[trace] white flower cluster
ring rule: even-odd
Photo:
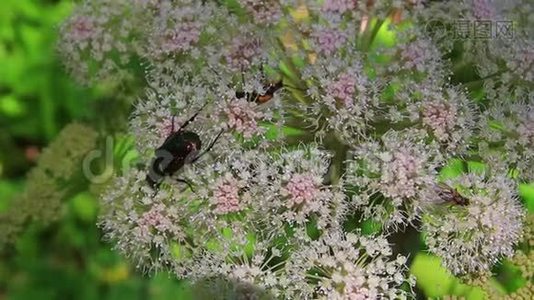
[[[369,78],[364,69],[358,52],[354,52],[342,58],[333,57],[319,57],[316,62],[303,70],[302,79],[308,82],[307,94],[311,97],[310,102],[300,104],[297,109],[305,115],[307,121],[318,130],[318,136],[323,137],[328,132],[333,131],[343,140],[352,141],[359,140],[369,128],[369,122],[378,114],[379,101],[378,96],[382,83],[378,80]]]
[[[128,0],[114,1],[103,0],[86,2],[78,7],[72,15],[61,27],[61,39],[59,45],[59,49],[63,56],[68,71],[81,82],[89,81],[90,77],[104,78],[113,73],[118,73],[122,67],[128,63],[134,53],[131,51],[139,46],[135,43],[130,41],[140,28],[131,22],[133,15],[137,15],[139,7],[130,5]],[[94,65],[100,66],[95,70]]]
[[[379,141],[372,141],[362,144],[356,148],[353,154],[353,159],[348,166],[347,174],[347,183],[354,184],[358,191],[352,198],[353,204],[367,217],[379,220],[386,220],[385,224],[395,226],[410,223],[417,219],[424,210],[433,202],[428,200],[428,195],[432,193],[434,184],[437,178],[437,168],[443,164],[443,158],[436,143],[426,144],[425,139],[426,135],[424,131],[409,130],[400,132],[394,131],[389,131],[383,135]]]
[[[255,293],[254,286],[280,299],[398,299],[413,297],[413,280],[407,273],[407,254],[390,248],[390,234],[410,226],[423,232],[429,251],[441,257],[445,266],[456,274],[484,273],[503,257],[510,256],[521,235],[523,209],[516,196],[516,183],[534,179],[534,104],[532,100],[532,41],[523,36],[505,52],[498,41],[449,41],[429,18],[447,24],[446,16],[467,16],[473,19],[525,15],[511,6],[493,7],[495,1],[463,1],[447,14],[440,3],[416,1],[298,1],[86,0],[62,26],[60,48],[69,71],[88,82],[105,78],[121,81],[121,72],[135,76],[144,75],[138,82],[146,83],[133,109],[129,125],[142,166],[116,178],[103,195],[100,224],[110,242],[146,270],[165,268],[179,277],[214,285],[233,282],[247,295]],[[485,163],[485,175],[464,171],[447,177],[442,172],[453,159]],[[377,235],[365,235],[357,228],[370,219],[381,225]],[[455,62],[459,49],[464,49],[463,64]]]
[[[314,293],[318,299],[405,299],[411,294],[410,290],[401,290],[401,285],[405,283],[414,284],[414,278],[406,278],[404,274],[405,270],[406,257],[401,256],[391,259],[392,251],[386,239],[382,236],[362,236],[358,234],[350,233],[344,234],[336,231],[326,233],[318,240],[312,242],[298,251],[295,255],[295,264],[291,265],[292,279],[297,282],[317,282],[317,286],[309,293]]]
[[[521,239],[523,217],[524,213],[517,199],[515,184],[509,179],[503,176],[496,176],[488,178],[478,174],[468,174],[449,181],[448,185],[455,187],[470,202],[466,205],[448,207],[427,215],[428,219],[423,222],[423,228],[426,233],[426,241],[430,251],[438,255],[444,260],[444,264],[455,274],[476,273],[487,272],[501,257],[512,257],[514,244]]]
[[[501,103],[496,103],[484,113],[479,123],[480,130],[482,139],[479,144],[480,149],[480,153],[489,164],[498,171],[514,170],[518,172],[520,177],[529,181],[534,180],[534,169],[532,168],[534,161],[534,93],[532,93],[529,98],[524,101],[512,101]]]
[[[439,27],[433,34],[437,45],[447,45],[442,48],[449,52],[453,50],[454,43],[460,41],[463,47],[461,63],[457,63],[457,67],[474,66],[479,77],[477,84],[483,86],[487,98],[496,101],[502,101],[502,94],[509,94],[515,97],[522,97],[530,91],[533,83],[534,75],[534,53],[532,49],[533,39],[532,29],[534,24],[532,16],[532,4],[527,0],[496,1],[492,0],[464,0],[452,5],[437,2],[429,3],[428,9],[419,10],[418,15],[427,25],[427,29],[433,25]]]

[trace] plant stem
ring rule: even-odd
[[[333,135],[329,135],[325,142],[325,147],[331,151],[334,155],[331,164],[329,172],[329,178],[331,184],[337,184],[340,180],[344,173],[346,168],[345,163],[349,149],[349,147],[341,142]]]

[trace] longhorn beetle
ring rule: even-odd
[[[251,102],[255,102],[258,104],[262,104],[267,102],[273,98],[275,92],[282,88],[283,86],[282,80],[279,81],[275,83],[270,83],[264,86],[264,91],[266,91],[262,94],[255,92],[250,93],[241,91],[236,91],[236,98],[239,99],[245,98],[247,101]]]
[[[207,104],[206,102],[191,118],[181,125],[178,130],[174,131],[174,115],[172,118],[172,127],[171,132],[162,145],[155,150],[155,156],[152,160],[146,179],[147,183],[154,189],[158,188],[165,176],[171,176],[179,170],[186,164],[191,164],[195,162],[212,148],[223,132],[222,129],[205,151],[199,154],[202,144],[200,137],[194,131],[185,131],[186,127],[192,122]],[[177,179],[177,181],[185,183],[193,190],[191,184],[187,181],[183,179]]]
[[[273,98],[275,93],[280,89],[284,87],[283,81],[279,80],[278,82],[265,84],[263,85],[264,92],[261,94],[256,91],[251,92],[237,91],[235,93],[235,97],[238,99],[243,99],[243,98],[249,102],[254,102],[257,104],[263,104],[269,101]],[[242,84],[244,87],[245,81],[244,72],[245,71],[241,70],[241,76]],[[212,67],[210,67],[214,73],[220,77],[219,73]],[[264,77],[263,65],[261,65],[260,70],[262,74],[262,77]]]
[[[254,102],[258,104],[263,104],[267,102],[273,98],[275,92],[276,92],[284,86],[282,80],[277,81],[279,82],[266,84],[263,86],[264,90],[264,94],[259,94],[258,92],[254,91],[250,93],[241,91],[236,91],[235,95],[237,99],[245,98],[249,102]],[[264,69],[262,63],[259,68],[263,78],[265,77]],[[244,72],[242,69],[241,74],[243,87],[245,84]]]

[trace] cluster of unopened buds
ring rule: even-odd
[[[451,79],[450,43],[433,34],[428,18],[449,14],[453,18],[475,18],[482,10],[517,15],[517,10],[487,1],[462,1],[450,12],[425,1],[281,0],[196,1],[190,0],[86,0],[63,25],[60,48],[69,71],[88,84],[104,80],[122,80],[134,61],[142,61],[147,85],[130,118],[130,129],[144,167],[119,175],[102,196],[100,225],[115,247],[146,270],[166,269],[192,281],[220,279],[258,287],[276,298],[303,299],[393,299],[413,297],[414,278],[408,274],[405,254],[395,252],[388,239],[392,233],[410,227],[423,231],[428,251],[442,258],[443,265],[456,275],[483,274],[501,259],[512,255],[521,235],[525,211],[517,195],[517,184],[534,180],[534,97],[532,77],[522,77],[512,65],[518,57],[497,49],[502,41],[482,41],[499,70],[476,77],[488,91],[484,99],[473,99],[469,83]],[[481,163],[483,170],[464,170],[449,176],[443,172],[454,161]],[[521,72],[533,72],[533,52],[522,52],[522,65]],[[363,221],[381,224],[379,230],[371,234],[358,229]],[[527,35],[517,37],[517,47],[533,46]],[[474,58],[482,45],[464,47]],[[482,59],[470,62],[475,70],[486,72],[487,66],[476,67]]]

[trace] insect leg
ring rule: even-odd
[[[207,101],[192,117],[183,124],[182,124],[178,130],[179,131],[180,131],[185,128],[192,122],[194,121],[194,120],[197,116],[204,108],[208,103]]]
[[[261,94],[257,92],[253,93],[251,98],[253,98],[248,101],[253,102],[260,104],[259,103],[263,102],[261,98],[268,94],[269,92],[269,86],[264,86],[263,89],[264,89],[262,94]],[[259,67],[260,73],[260,78],[261,82],[266,82],[266,78],[264,68],[264,63],[261,63]]]
[[[273,94],[280,89],[284,87],[284,84],[282,79],[280,80],[273,85],[271,85],[270,89]]]
[[[244,93],[246,92],[236,90],[235,95],[236,98],[239,99],[244,98],[248,98],[248,93]],[[220,74],[213,66],[209,65],[207,66],[221,79],[223,78]],[[234,89],[236,88],[231,85],[233,84],[228,83],[227,86],[230,89]],[[242,71],[241,76],[242,74],[242,79],[244,82],[244,76]],[[243,84],[244,86],[244,83]],[[248,102],[248,99],[247,100]]]
[[[254,101],[250,98],[256,93],[240,92],[236,92],[236,96],[242,96],[240,97],[236,97],[239,99],[244,97],[249,102]],[[242,66],[241,69],[241,81],[242,86],[241,87],[244,92],[245,89],[245,79],[244,70]]]
[[[332,168],[334,161],[333,156],[329,161],[328,167],[326,168],[327,172],[326,177],[324,180],[324,184],[331,184],[331,180],[332,176],[331,175],[334,170]]]
[[[178,182],[185,183],[191,190],[191,191],[195,192],[195,191],[191,183],[185,179],[183,179],[177,178],[176,181]]]
[[[152,187],[154,192],[154,195],[153,193],[152,198],[155,198],[157,195],[159,191],[159,184],[156,186]]]
[[[259,67],[261,76],[261,80],[264,81],[265,81],[266,77],[265,78],[264,65],[262,62]]]
[[[245,82],[244,69],[242,65],[241,67],[241,73],[242,87],[244,90],[245,86]]]
[[[216,137],[210,144],[207,149],[200,154],[195,158],[192,160],[192,164],[193,163],[203,156],[205,154],[210,151],[220,137],[224,131],[225,130],[221,130]]]

